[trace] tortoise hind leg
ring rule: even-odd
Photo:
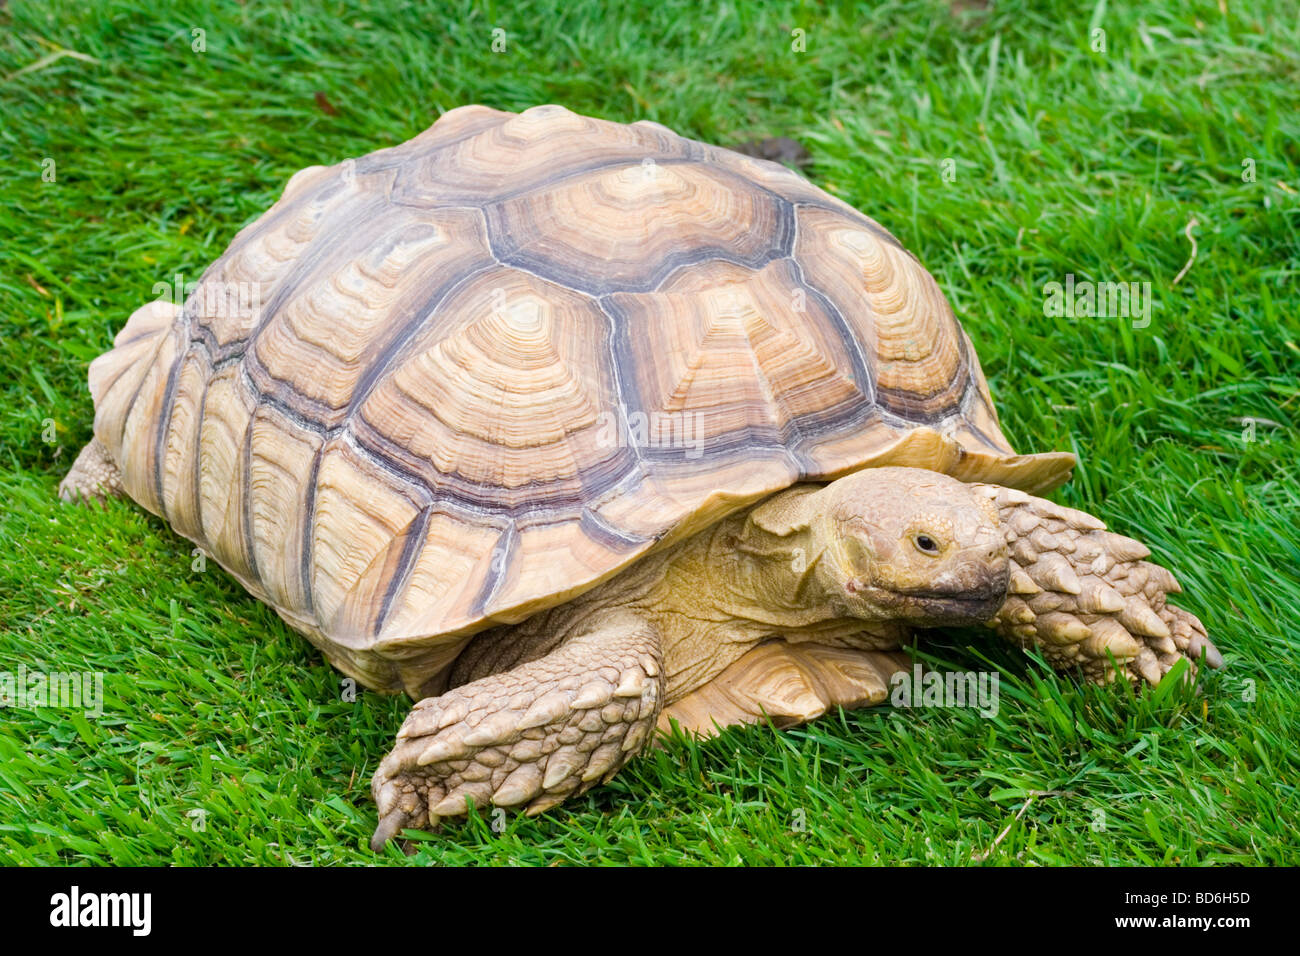
[[[107,497],[123,497],[126,493],[121,480],[120,470],[109,454],[107,449],[98,438],[93,438],[82,450],[59,487],[59,495],[62,500],[69,502],[94,499],[102,501]]]
[[[523,806],[533,816],[613,775],[650,740],[664,697],[659,632],[648,622],[629,611],[613,610],[596,617],[546,656],[471,682],[418,702],[400,729],[396,745],[379,766],[371,784],[381,819],[370,844],[377,851],[403,828],[435,825],[439,818],[465,815],[471,798],[477,806]]]

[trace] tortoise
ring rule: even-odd
[[[1004,436],[974,349],[934,280],[886,229],[783,166],[681,137],[652,121],[618,124],[543,105],[518,114],[466,105],[404,144],[294,175],[272,208],[240,232],[181,305],[161,298],[139,309],[89,370],[95,432],[59,489],[65,499],[125,494],[195,543],[344,672],[375,691],[405,692],[417,701],[372,779],[380,819],[371,845],[489,804],[539,813],[611,776],[673,725],[696,734],[763,720],[782,726],[885,700],[918,629],[979,624],[1088,679],[1157,682],[1181,660],[1222,664],[1200,621],[1165,601],[1179,586],[1139,542],[1108,531],[1098,519],[1039,497],[1070,478],[1072,453],[1016,454]]]

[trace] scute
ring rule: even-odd
[[[785,168],[682,138],[655,123],[615,124],[551,106],[514,115],[478,107],[457,108],[408,143],[293,176],[279,202],[236,236],[181,309],[156,301],[139,310],[90,372],[98,435],[118,463],[129,495],[190,538],[325,651],[332,663],[373,687],[417,692],[445,668],[469,636],[490,624],[516,621],[585,591],[640,557],[798,481],[825,481],[874,464],[913,465],[1040,492],[1068,478],[1071,455],[1016,456],[1002,435],[974,351],[932,278],[882,227]]]
[[[789,252],[794,230],[791,206],[778,197],[737,180],[729,173],[696,162],[620,163],[542,183],[531,190],[485,206],[496,256],[504,263],[553,276],[559,281],[597,295],[621,291],[653,291],[672,272],[692,263],[723,259],[756,268]]]
[[[796,263],[782,258],[759,269],[728,274],[732,264],[715,261],[678,273],[678,280],[649,293],[621,293],[610,296],[608,307],[619,331],[615,347],[628,404],[666,423],[685,438],[715,453],[730,449],[740,454],[764,447],[785,454],[793,470],[803,471],[802,458],[817,442],[817,435],[861,418],[869,409],[871,385],[864,361],[830,305],[812,294],[802,295],[802,312],[795,310],[793,298],[802,285]],[[682,440],[646,448],[642,457],[675,460],[696,449]]]
[[[426,317],[418,332],[392,360],[357,409],[354,430],[359,444],[417,476],[421,482],[476,505],[487,488],[495,499],[517,511],[553,499],[580,505],[583,498],[583,472],[608,470],[619,450],[599,448],[597,427],[602,411],[617,403],[617,385],[607,364],[591,361],[591,353],[608,354],[609,321],[594,298],[529,273],[497,265],[467,279]]]

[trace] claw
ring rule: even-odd
[[[1130,598],[1126,603],[1124,610],[1119,615],[1119,622],[1134,634],[1156,639],[1171,637],[1172,633],[1166,623],[1143,601],[1137,598]]]
[[[567,695],[556,690],[541,697],[527,709],[517,726],[519,730],[526,730],[546,725],[558,721],[576,707]]]
[[[410,822],[414,822],[415,816],[397,807],[390,811],[381,818],[370,840],[370,847],[373,852],[381,852],[388,841],[396,835]]]
[[[1160,666],[1154,655],[1148,650],[1143,650],[1132,664],[1143,679],[1152,685],[1158,684],[1163,674]]]
[[[565,794],[544,794],[537,798],[527,805],[525,812],[526,816],[534,817],[543,813],[564,801]]]
[[[1113,619],[1105,618],[1091,625],[1091,636],[1083,643],[1083,649],[1089,656],[1099,660],[1106,660],[1108,651],[1118,661],[1132,660],[1140,654],[1141,646],[1123,626]]]
[[[463,758],[472,753],[470,745],[458,735],[453,734],[436,739],[422,751],[416,762],[420,766],[425,766],[434,763]]]
[[[462,738],[466,746],[476,748],[507,741],[520,730],[520,713],[509,711],[501,711],[483,719]]]
[[[492,796],[492,787],[484,782],[472,782],[459,787],[444,798],[436,805],[429,808],[429,818],[449,816],[462,816],[468,812],[468,800],[473,799],[476,806],[481,808],[490,804]]]
[[[554,788],[565,779],[577,773],[587,763],[587,756],[577,752],[559,751],[548,760],[545,776],[542,782],[542,788],[548,790]]]
[[[1222,667],[1224,662],[1221,654],[1212,642],[1207,637],[1197,634],[1190,639],[1187,652],[1187,656],[1197,663],[1201,662],[1202,652],[1204,652],[1204,663],[1212,669],[1218,669]]]
[[[542,771],[534,764],[523,764],[510,774],[493,796],[493,803],[498,806],[517,806],[533,798],[542,788]]]

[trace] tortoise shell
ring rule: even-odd
[[[826,481],[868,465],[911,465],[1040,492],[1069,478],[1071,454],[1017,456],[1003,436],[973,348],[931,276],[884,228],[784,167],[686,139],[652,122],[617,125],[546,105],[515,114],[473,106],[452,110],[411,141],[327,168],[310,166],[292,177],[278,203],[238,235],[180,308],[160,299],[140,309],[89,371],[97,435],[119,465],[127,494],[196,543],[324,651],[334,665],[373,687],[414,691],[446,667],[473,632],[562,603],[659,548],[797,482]]]

